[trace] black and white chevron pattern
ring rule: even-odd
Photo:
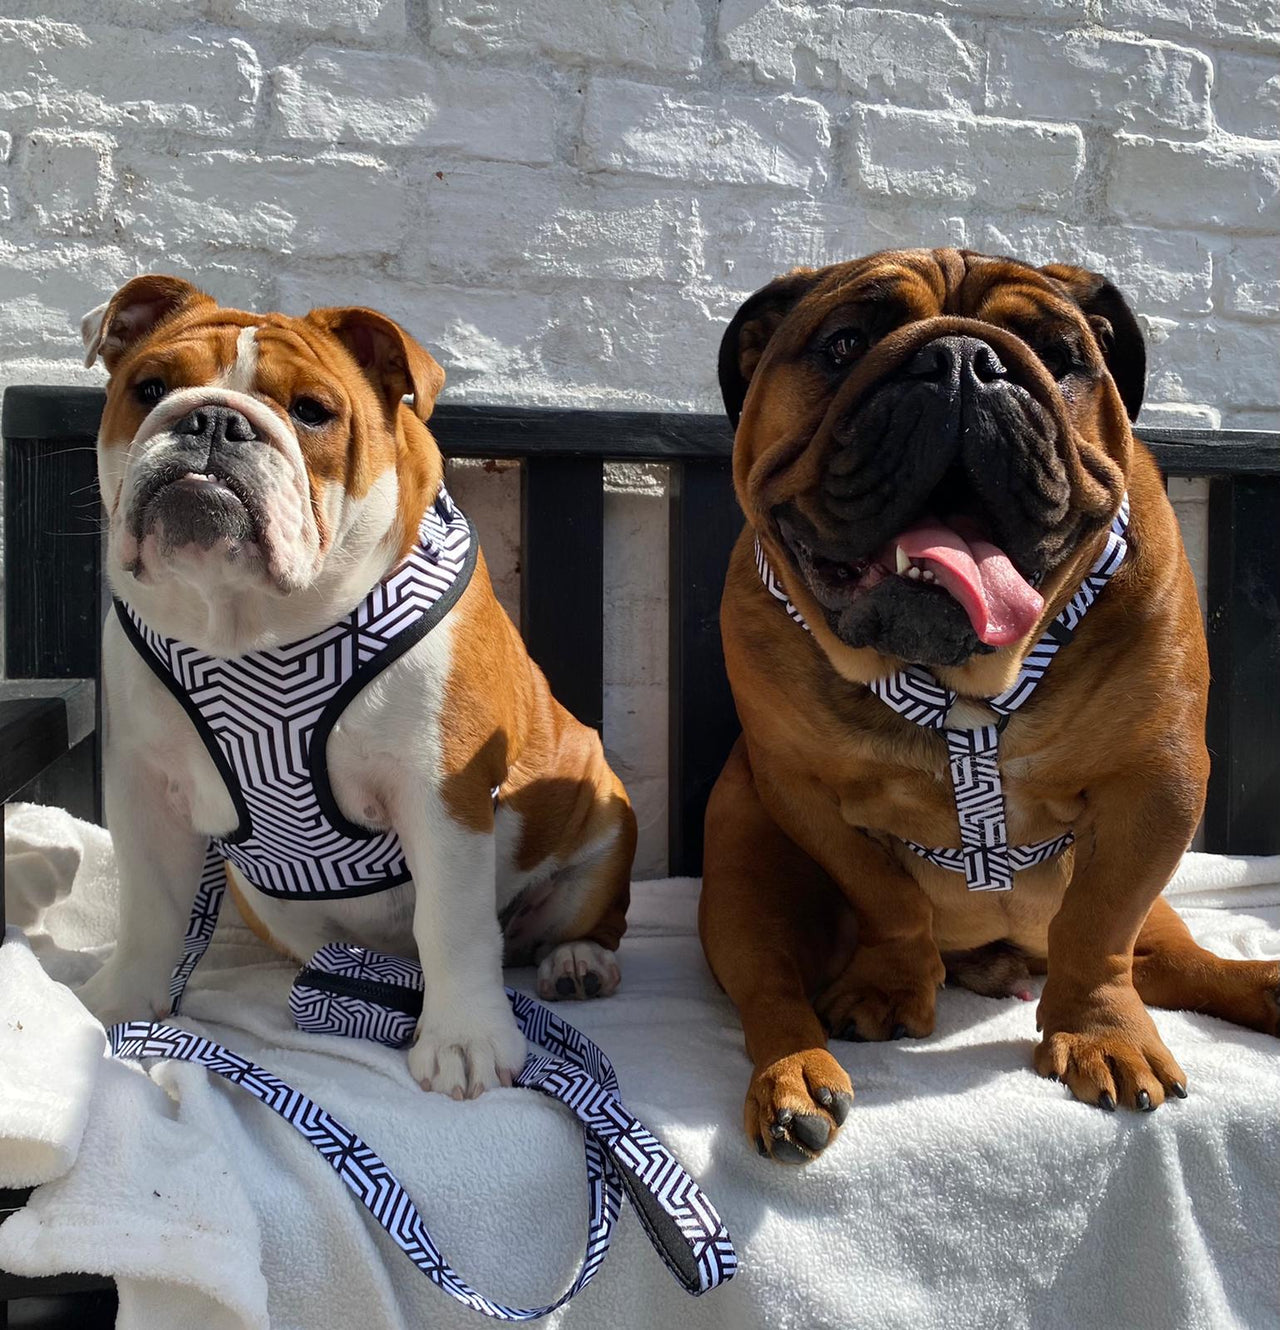
[[[179,1013],[182,997],[189,977],[208,947],[214,931],[226,889],[226,870],[224,858],[217,844],[211,842],[206,852],[198,889],[184,936],[182,955],[171,976],[170,983],[171,1014]]]
[[[908,665],[892,675],[872,681],[869,688],[883,702],[905,718],[922,727],[942,729],[957,695],[937,681],[926,669],[917,665]]]
[[[987,703],[1000,714],[1007,715],[1016,710],[1031,694],[1051,663],[1058,650],[1067,645],[1087,611],[1124,561],[1128,548],[1126,536],[1130,513],[1129,497],[1125,494],[1108,534],[1106,545],[1079,588],[1024,660],[1018,677],[1010,688]]]
[[[415,548],[344,620],[300,642],[231,659],[213,657],[149,629],[129,607],[116,603],[124,628],[145,659],[186,708],[223,775],[241,816],[236,833],[213,843],[256,888],[271,896],[297,898],[367,894],[406,881],[409,875],[400,842],[393,831],[373,831],[345,822],[329,791],[324,747],[335,720],[358,690],[424,632],[432,608],[464,585],[474,561],[471,525],[443,491],[424,516]]]
[[[366,1142],[308,1098],[252,1062],[211,1041],[174,1027],[141,1021],[114,1026],[108,1034],[113,1055],[123,1058],[167,1057],[198,1063],[255,1096],[297,1129],[330,1165],[360,1202],[422,1272],[449,1296],[497,1320],[535,1320],[564,1304],[591,1281],[606,1256],[621,1205],[623,1186],[634,1195],[644,1192],[655,1203],[635,1206],[647,1234],[675,1277],[694,1296],[733,1278],[738,1261],[729,1235],[712,1203],[673,1157],[617,1099],[617,1079],[609,1059],[591,1040],[525,994],[506,990],[525,1037],[550,1051],[530,1054],[515,1084],[537,1090],[565,1104],[583,1124],[589,1200],[586,1251],[576,1279],[557,1301],[534,1309],[510,1308],[486,1298],[463,1281],[446,1262],[403,1186]],[[421,988],[421,971],[410,962],[350,948],[329,947],[322,963],[351,979],[358,967],[361,979],[390,989]]]
[[[1075,841],[1074,832],[1068,831],[1060,836],[1025,846],[1008,846],[1009,864],[1014,871],[1019,871],[1048,861],[1058,856]],[[915,855],[941,868],[958,873],[966,873],[965,851],[947,848],[937,849],[925,847],[905,838],[903,842]]]
[[[296,1027],[304,1031],[367,1039],[394,1047],[403,1047],[413,1039],[424,985],[420,966],[414,962],[347,944],[328,944],[316,952],[299,973],[290,991],[289,1003]],[[325,979],[336,979],[341,987],[325,986]],[[411,999],[388,1006],[398,997]]]
[[[908,665],[891,676],[873,681],[869,690],[900,715],[921,727],[944,730],[948,746],[950,772],[963,848],[926,848],[906,839],[904,843],[920,857],[941,868],[964,873],[969,891],[1011,890],[1015,871],[1048,861],[1075,841],[1072,832],[1027,846],[1009,847],[998,750],[1000,726],[990,725],[968,730],[946,728],[946,721],[957,696],[920,665]],[[1108,533],[1106,544],[1084,581],[1025,658],[1015,683],[1003,693],[982,702],[1005,719],[1028,700],[1059,650],[1069,642],[1085,614],[1125,559],[1130,508],[1127,493]],[[772,569],[757,538],[754,545],[757,570],[768,592],[784,604],[789,616],[808,631],[809,627]]]
[[[754,543],[754,552],[757,571],[769,593],[783,603],[789,616],[801,626],[810,631],[803,616],[790,600],[780,580],[774,572],[757,536]]]
[[[298,981],[291,987],[289,1001],[291,1013],[298,1029],[312,1033],[335,1034],[353,1038],[361,1038],[395,1047],[403,1047],[411,1043],[418,1019],[409,1013],[386,1007],[374,999],[361,997],[354,994],[335,994]]]
[[[618,1100],[618,1081],[610,1060],[595,1043],[547,1007],[514,989],[506,992],[522,1031],[531,1042],[560,1056],[531,1055],[515,1083],[542,1091],[566,1104],[624,1172],[623,1181],[629,1188],[641,1187],[655,1197],[668,1222],[660,1222],[643,1205],[635,1208],[653,1243],[673,1271],[693,1291],[702,1292],[727,1278],[727,1263],[737,1261],[718,1216],[696,1185],[668,1152]],[[398,1007],[405,993],[422,996],[423,976],[417,963],[346,944],[330,944],[320,949],[302,969],[289,998],[298,1027],[312,1032],[371,1038],[398,1046],[411,1040],[416,1021]],[[364,990],[361,994],[317,991],[307,974],[329,976]],[[380,1005],[374,991],[379,988],[396,1006]]]
[[[994,724],[970,730],[947,729],[945,733],[949,752],[949,767],[959,823],[966,880],[970,891],[1009,890],[1013,885],[1008,843],[1004,799],[998,759],[998,732]]]

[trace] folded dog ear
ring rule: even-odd
[[[1142,404],[1145,390],[1146,362],[1145,343],[1135,315],[1118,288],[1103,275],[1070,265],[1053,264],[1040,268],[1041,272],[1064,285],[1071,296],[1088,317],[1104,354],[1104,358],[1131,421],[1136,419]]]
[[[86,314],[81,321],[81,332],[86,350],[85,367],[91,367],[100,354],[109,373],[113,371],[124,352],[147,335],[163,321],[195,303],[214,303],[212,298],[181,278],[155,274],[139,276],[126,283],[108,301]]]
[[[370,309],[359,307],[313,309],[306,318],[342,342],[364,372],[382,392],[392,410],[407,396],[412,396],[414,414],[424,422],[430,417],[437,397],[445,382],[445,373],[431,355],[394,321]]]
[[[768,342],[789,311],[814,284],[819,276],[814,270],[798,268],[756,291],[736,312],[722,339],[719,355],[719,380],[725,408],[732,425],[737,427],[750,381]]]

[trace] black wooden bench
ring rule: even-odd
[[[720,416],[440,405],[430,424],[448,457],[518,459],[522,465],[522,625],[525,638],[559,698],[583,721],[599,728],[603,718],[603,466],[606,461],[659,462],[670,466],[669,871],[699,874],[705,801],[738,728],[720,653],[718,605],[729,550],[742,525],[730,480],[731,431]],[[19,798],[57,805],[98,821],[101,805],[96,683],[104,600],[94,444],[104,394],[98,389],[10,388],[3,402],[5,682],[0,683],[0,804]],[[1280,503],[1280,435],[1240,431],[1142,430],[1167,477],[1207,477],[1211,480],[1207,618],[1213,679],[1208,726],[1213,768],[1205,820],[1205,849],[1240,854],[1280,853]],[[112,1325],[115,1301],[110,1281],[80,1276],[25,1281],[0,1272],[0,1325],[23,1326]],[[26,1193],[0,1192],[0,1218],[24,1202]],[[3,876],[0,868],[0,925],[3,919]]]

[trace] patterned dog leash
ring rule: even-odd
[[[538,1308],[511,1308],[485,1297],[460,1278],[441,1254],[405,1187],[371,1147],[319,1105],[260,1066],[209,1039],[163,1023],[140,1021],[119,1024],[107,1032],[113,1056],[129,1059],[170,1058],[199,1064],[260,1100],[301,1133],[396,1244],[437,1287],[465,1305],[497,1320],[520,1321],[543,1317],[572,1298],[595,1276],[607,1253],[624,1188],[647,1235],[677,1281],[694,1297],[734,1277],[738,1264],[732,1241],[714,1206],[670,1152],[621,1104],[613,1064],[593,1041],[529,996],[507,989],[520,1031],[544,1052],[530,1052],[514,1084],[539,1091],[568,1107],[583,1125],[589,1203],[586,1251],[574,1281],[558,1300]],[[299,975],[289,999],[297,1025],[305,1030],[363,1037],[398,1046],[412,1038],[422,994],[421,970],[411,962],[332,943],[317,953]]]

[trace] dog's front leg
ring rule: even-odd
[[[105,964],[77,993],[86,1006],[107,1026],[121,1020],[159,1018],[170,1011],[169,980],[181,953],[186,926],[199,883],[209,840],[180,817],[168,798],[169,774],[148,763],[138,749],[119,752],[109,745],[104,766],[104,791],[107,819],[113,842],[119,878],[119,920],[115,950]]]
[[[414,780],[398,797],[395,824],[414,881],[415,897],[413,930],[424,978],[423,1012],[408,1056],[411,1075],[424,1087],[459,1098],[472,1097],[498,1085],[510,1085],[525,1062],[525,1043],[502,987],[502,937],[496,910],[495,844],[489,790],[483,789],[461,810],[454,799],[448,809],[439,791]]]
[[[857,917],[857,946],[847,966],[816,996],[816,1008],[828,1029],[839,1038],[870,1041],[926,1037],[934,1031],[937,992],[946,974],[932,931],[933,909],[923,890],[882,845],[845,819],[839,807],[815,779],[796,776],[785,782],[770,781],[766,773],[756,773],[757,786],[769,813],[784,833],[813,858],[841,890]]]
[[[833,1142],[852,1105],[853,1088],[846,1072],[827,1050],[827,1036],[811,999],[812,988],[841,958],[841,916],[846,913],[838,889],[811,858],[782,833],[759,799],[744,741],[739,739],[712,791],[707,811],[704,877],[699,910],[699,930],[706,956],[715,976],[738,1009],[753,1070],[745,1102],[745,1131],[759,1152],[778,1161],[799,1164],[813,1159]]]
[[[1153,904],[1169,880],[1195,828],[1203,802],[1203,780],[1196,784],[1197,755],[1191,752],[1180,765],[1164,770],[1154,760],[1139,774],[1127,773],[1088,792],[1093,824],[1078,831],[1077,859],[1064,900],[1048,931],[1048,975],[1036,1017],[1044,1037],[1035,1052],[1035,1068],[1041,1075],[1061,1080],[1081,1100],[1111,1110],[1119,1104],[1148,1111],[1162,1104],[1169,1093],[1185,1096],[1186,1076],[1164,1044],[1133,982],[1134,944]]]

